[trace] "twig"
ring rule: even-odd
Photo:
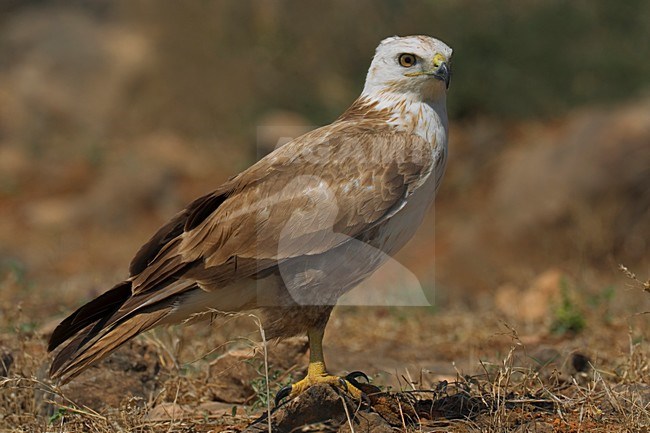
[[[344,397],[340,394],[339,397],[342,401],[344,409],[348,423],[351,433],[355,433],[355,432],[346,402]],[[269,433],[271,433],[271,430],[269,430]]]

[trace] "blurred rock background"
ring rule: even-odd
[[[597,292],[626,278],[616,269],[620,262],[646,276],[650,270],[650,21],[650,3],[642,0],[534,1],[495,0],[385,1],[194,1],[174,2],[115,0],[81,1],[6,0],[0,4],[0,279],[19,279],[20,292],[2,294],[4,306],[31,298],[35,309],[50,306],[49,315],[69,310],[124,277],[130,257],[155,229],[188,202],[254,162],[260,156],[306,128],[331,122],[357,97],[375,47],[384,36],[422,33],[437,36],[455,49],[449,101],[451,129],[449,166],[437,202],[419,236],[397,258],[417,276],[436,307],[460,304],[479,309],[516,304],[515,297],[545,281],[556,291],[565,277],[581,288]]]

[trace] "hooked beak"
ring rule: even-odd
[[[434,78],[444,82],[447,89],[449,88],[451,77],[451,70],[449,65],[446,61],[442,60],[441,55],[437,55],[434,61],[433,65],[433,69],[426,71],[415,72],[403,74],[406,76],[411,77],[424,76],[422,75],[430,76],[434,77]]]
[[[449,88],[451,76],[451,71],[449,66],[447,62],[442,62],[437,68],[431,75],[435,78],[444,82],[447,89]]]

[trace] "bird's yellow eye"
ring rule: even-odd
[[[416,56],[412,54],[404,53],[406,54],[401,54],[398,59],[399,63],[402,67],[410,67],[414,66],[417,62]]]

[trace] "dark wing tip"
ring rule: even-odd
[[[198,198],[188,205],[188,207],[179,213],[171,220],[157,231],[148,242],[143,245],[132,260],[129,268],[130,276],[136,275],[144,271],[148,265],[152,262],[163,247],[186,231],[191,230],[196,227],[201,223],[219,207],[227,199],[227,194],[215,191]]]
[[[131,296],[131,281],[127,280],[118,284],[111,289],[94,299],[79,308],[60,323],[55,329],[50,337],[48,344],[48,351],[52,351],[79,332],[90,325],[112,314],[119,309],[122,304]]]

